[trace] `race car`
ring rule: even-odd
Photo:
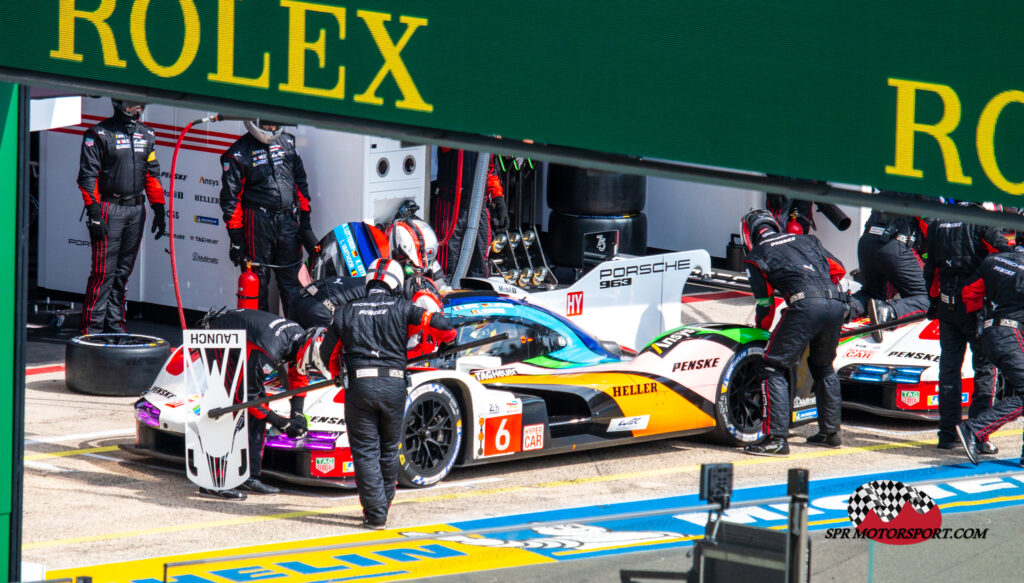
[[[503,338],[490,344],[439,357],[411,370],[401,446],[399,482],[407,486],[428,486],[444,478],[452,468],[650,440],[708,433],[729,444],[754,443],[762,438],[762,398],[758,372],[768,332],[734,325],[681,326],[660,334],[635,353],[613,342],[598,340],[567,319],[542,306],[489,291],[467,291],[446,295],[443,309],[457,328],[457,345],[488,338]],[[331,387],[311,392],[305,401],[310,433],[295,440],[271,430],[266,440],[264,474],[297,483],[354,487],[354,476],[344,419],[344,389]],[[182,349],[173,354],[150,390],[136,402],[137,440],[128,450],[166,458],[182,458],[185,412],[198,405],[185,398]],[[817,414],[806,370],[794,370],[793,425],[814,421]],[[267,378],[267,393],[282,391],[276,374]],[[284,415],[288,405],[279,401],[274,406]]]

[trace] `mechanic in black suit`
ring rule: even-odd
[[[348,383],[345,395],[345,416],[360,502],[364,513],[363,525],[374,530],[385,528],[398,477],[398,451],[405,405],[408,394],[406,376],[408,338],[423,332],[434,337],[441,343],[454,341],[456,334],[451,323],[439,312],[428,312],[402,296],[404,277],[402,266],[394,259],[380,258],[372,263],[366,277],[367,298],[347,302],[341,309],[341,317],[335,319],[335,329],[342,346],[341,352],[347,368]]]
[[[748,249],[746,261],[750,285],[757,302],[756,321],[759,328],[771,329],[775,308],[773,291],[778,290],[788,303],[765,349],[762,373],[764,385],[764,427],[767,437],[763,442],[745,447],[746,452],[754,455],[785,456],[789,454],[787,436],[791,419],[791,400],[788,372],[809,345],[808,365],[817,399],[819,432],[806,440],[809,444],[830,447],[840,447],[840,412],[841,398],[839,380],[833,368],[845,307],[836,284],[845,275],[845,269],[837,258],[825,249],[816,236],[781,233],[778,223],[766,209],[756,209],[749,212],[741,222],[743,239]]]
[[[980,312],[984,316],[980,344],[985,355],[1000,371],[1006,383],[1006,397],[957,426],[957,434],[970,460],[977,465],[976,453],[982,453],[982,445],[994,431],[1021,416],[1024,406],[1024,247],[1018,246],[1013,250],[988,255],[962,292],[963,305],[968,313]],[[1024,231],[1017,235],[1017,243],[1024,243]]]
[[[970,282],[984,259],[990,254],[1009,250],[1008,242],[997,228],[973,225],[959,221],[937,220],[929,224],[926,251],[925,276],[931,302],[928,313],[929,318],[938,318],[940,342],[938,402],[939,417],[938,449],[952,449],[959,445],[955,430],[962,420],[962,368],[967,344],[971,347],[974,373],[973,390],[968,416],[973,418],[992,405],[996,378],[994,367],[985,356],[977,337],[977,317],[966,310],[962,298],[963,288]],[[995,454],[999,449],[985,440],[978,442],[978,453]],[[975,203],[960,203],[969,207]]]

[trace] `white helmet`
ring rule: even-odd
[[[398,219],[393,222],[390,238],[390,245],[393,257],[403,263],[408,262],[413,267],[419,269],[426,269],[433,263],[436,258],[438,250],[438,242],[435,232],[425,221],[414,218],[409,219]]]
[[[323,327],[309,328],[302,338],[296,357],[296,367],[298,374],[307,375],[311,372],[319,372],[325,379],[333,376],[330,371],[329,362],[325,361],[323,353],[327,330]]]
[[[386,286],[391,292],[401,291],[404,284],[404,271],[401,265],[397,261],[387,258],[378,258],[372,262],[366,276],[366,284],[369,289],[373,283],[379,282]]]
[[[268,145],[274,141],[283,131],[283,125],[277,122],[266,120],[257,119],[251,120],[246,120],[243,122],[249,133],[262,143]]]

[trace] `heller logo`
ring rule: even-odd
[[[198,202],[208,203],[215,204],[219,204],[220,200],[219,197],[202,195],[196,194],[193,199]]]
[[[211,217],[208,217],[200,215],[194,215],[194,222],[199,223],[211,225],[219,225],[219,219]]]
[[[582,314],[583,310],[583,291],[578,291],[576,292],[569,292],[567,295],[567,309],[566,316],[577,316]]]
[[[850,519],[858,533],[877,542],[896,545],[908,545],[922,542],[933,537],[941,530],[942,519],[940,510],[931,497],[917,489],[897,481],[887,480],[876,480],[864,484],[857,489],[849,499],[848,512]]]

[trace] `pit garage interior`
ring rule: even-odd
[[[1022,229],[1020,217],[890,196],[890,190],[1017,206],[1024,169],[1012,154],[1024,133],[1023,94],[1007,82],[1005,58],[1015,46],[1008,24],[1024,22],[1024,8],[1012,5],[972,7],[905,1],[891,8],[882,24],[855,6],[820,8],[813,3],[741,8],[729,3],[654,2],[639,11],[627,3],[529,3],[498,20],[484,7],[446,1],[412,9],[391,1],[348,6],[337,2],[219,3],[61,0],[53,6],[0,7],[6,40],[0,51],[0,188],[6,195],[0,268],[12,283],[0,292],[11,357],[2,391],[10,436],[5,445],[6,581],[91,576],[97,581],[389,580],[617,580],[620,569],[686,570],[686,549],[703,536],[706,509],[695,494],[702,462],[733,462],[738,499],[767,501],[734,511],[735,521],[783,530],[786,469],[811,470],[811,530],[850,524],[840,501],[864,481],[884,477],[922,485],[948,512],[944,526],[990,530],[986,541],[948,540],[907,548],[814,538],[814,579],[857,580],[931,573],[938,581],[970,569],[964,555],[1010,557],[1024,481],[1016,463],[1021,425],[1010,425],[994,437],[1006,454],[977,468],[934,451],[934,425],[853,413],[844,419],[850,444],[837,452],[798,447],[789,460],[753,460],[736,450],[691,437],[466,469],[431,489],[400,491],[396,524],[380,536],[358,529],[358,501],[347,492],[289,486],[282,495],[231,505],[204,503],[174,464],[145,463],[118,450],[133,439],[130,398],[85,396],[64,387],[63,344],[73,334],[48,320],[29,327],[34,303],[79,301],[88,271],[88,251],[74,183],[81,132],[109,112],[109,95],[153,103],[146,118],[162,125],[161,168],[168,173],[172,140],[187,122],[215,112],[237,117],[263,116],[295,123],[302,156],[315,171],[313,207],[318,235],[348,221],[379,219],[408,197],[426,207],[432,146],[464,148],[536,163],[529,222],[550,237],[552,168],[638,178],[644,192],[648,253],[706,248],[718,269],[730,267],[729,246],[740,215],[772,193],[840,206],[854,225],[841,233],[819,212],[816,233],[851,268],[856,267],[856,239],[871,207]],[[200,126],[178,163],[182,224],[191,223],[186,255],[196,284],[183,300],[195,317],[213,292],[231,304],[236,273],[227,264],[223,227],[201,231],[206,198],[217,196],[217,153],[244,130],[237,121]],[[133,280],[130,329],[180,336],[167,283],[165,241],[144,247]],[[719,300],[711,289],[693,286],[681,306],[683,321],[744,321],[753,307],[746,295]],[[989,580],[1010,580],[1021,564],[999,558],[983,569]],[[953,39],[922,33],[951,21],[961,23]],[[455,530],[471,533],[458,542],[428,537]],[[976,59],[948,49],[949,43],[973,49]],[[382,177],[380,159],[397,173]],[[411,155],[414,170],[397,174]],[[779,30],[794,42],[780,47]]]

